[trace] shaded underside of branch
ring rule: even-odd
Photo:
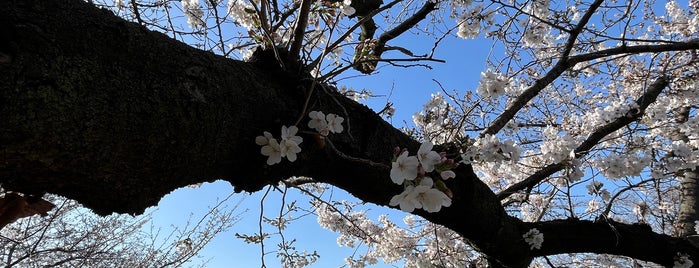
[[[653,232],[650,226],[643,224],[630,224],[617,222],[610,219],[604,219],[596,221],[590,221],[574,219],[566,219],[535,223],[530,224],[531,228],[536,228],[544,234],[544,241],[541,248],[533,251],[536,256],[543,256],[568,253],[595,253],[627,256],[635,259],[657,263],[671,268],[678,253],[689,255],[691,260],[697,260],[699,256],[699,249],[687,240]]]

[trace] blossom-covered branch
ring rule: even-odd
[[[649,85],[645,93],[636,100],[635,107],[630,107],[630,110],[624,114],[619,114],[615,115],[616,119],[596,129],[588,136],[586,140],[576,147],[571,154],[574,160],[584,156],[606,136],[615,131],[639,119],[644,113],[647,107],[654,102],[659,94],[666,88],[669,83],[668,78],[664,77],[659,77],[653,83]],[[532,187],[565,167],[567,163],[559,162],[545,166],[525,179],[517,183],[498,193],[498,198],[504,199],[519,191]]]

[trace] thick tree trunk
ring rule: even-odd
[[[195,49],[121,19],[78,0],[0,1],[0,93],[0,182],[5,189],[31,194],[54,193],[76,200],[103,216],[113,212],[138,214],[172,190],[192,183],[222,179],[230,182],[237,191],[256,191],[267,185],[292,176],[306,176],[341,188],[367,202],[383,205],[403,190],[389,179],[390,161],[395,146],[406,147],[416,153],[418,142],[389,125],[371,110],[338,94],[331,88],[317,85],[312,96],[308,96],[311,79],[274,70],[274,64],[264,66],[231,60]],[[456,170],[457,177],[447,182],[454,195],[452,205],[437,213],[415,213],[458,232],[493,262],[503,267],[526,267],[533,257],[556,253],[592,252],[622,254],[671,266],[675,252],[687,253],[699,262],[699,252],[687,242],[627,224],[568,221],[525,223],[507,215],[494,193],[477,178],[470,166],[463,165]],[[302,151],[297,161],[268,166],[253,139],[267,130],[278,137],[282,125],[292,125],[301,114],[307,97],[311,99],[309,109],[338,114],[346,118],[346,133],[330,135],[330,141],[324,146],[314,140],[313,134],[303,133]],[[531,228],[539,228],[546,235],[542,250],[531,250],[521,236]],[[610,230],[627,230],[610,241]],[[669,247],[664,251],[654,250],[659,240]],[[301,120],[299,127],[303,130],[307,120]]]
[[[698,167],[681,170],[677,173],[680,183],[680,204],[677,222],[678,233],[680,237],[685,237],[696,234],[695,227],[695,221],[699,220],[699,167]],[[690,107],[684,107],[684,108],[677,110],[675,116],[675,122],[679,125],[688,121],[691,109]],[[679,131],[674,135],[677,140],[689,141],[688,137]]]
[[[696,221],[699,220],[699,168],[692,169],[687,169],[682,171],[680,175],[680,185],[681,189],[680,204],[680,208],[678,218],[679,235],[684,237],[698,234],[695,230]]]

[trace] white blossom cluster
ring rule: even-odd
[[[377,223],[368,218],[365,212],[352,212],[344,213],[332,208],[328,204],[318,203],[316,209],[320,226],[339,234],[337,241],[340,246],[356,247],[364,244],[368,249],[362,254],[344,259],[348,267],[365,267],[376,264],[380,259],[385,263],[393,263],[403,260],[403,267],[431,267],[438,264],[448,267],[464,267],[467,262],[474,257],[471,249],[461,240],[457,234],[448,229],[425,221],[421,219],[417,220],[411,215],[402,218],[405,226],[399,226],[384,215],[379,216]],[[347,203],[345,207],[353,207],[354,205]]]
[[[530,249],[541,249],[541,247],[544,241],[544,236],[538,229],[534,228],[533,228],[523,235],[523,237],[526,243],[530,245]]]
[[[494,12],[487,10],[484,11],[484,7],[483,4],[479,4],[470,7],[470,8],[463,11],[457,20],[458,27],[457,36],[464,39],[472,39],[478,37],[480,33],[489,30],[490,25],[494,24],[493,18]]]
[[[438,153],[432,150],[433,146],[432,142],[425,142],[421,144],[416,156],[408,156],[408,150],[403,151],[392,163],[392,167],[390,173],[390,178],[394,183],[405,186],[402,193],[395,196],[391,199],[389,205],[394,206],[399,206],[402,211],[411,212],[415,209],[422,209],[428,212],[436,212],[440,211],[442,207],[447,207],[451,205],[451,198],[445,193],[449,190],[442,184],[435,184],[434,178],[430,177],[429,173],[434,173],[438,174],[437,182],[456,177],[455,173],[450,170],[456,166],[453,160],[447,159],[444,154]]]
[[[699,166],[699,152],[698,147],[696,143],[696,139],[694,139],[694,142],[687,142],[682,140],[674,141],[668,146],[666,146],[666,150],[668,153],[668,157],[665,158],[666,164],[666,170],[669,172],[676,172],[680,170],[686,169],[690,169],[694,167]]]
[[[490,69],[485,70],[487,71],[481,73],[481,79],[477,88],[478,93],[486,98],[495,98],[501,95],[505,94],[506,90],[510,83],[509,78],[500,73],[495,72]]]
[[[295,126],[282,126],[281,131],[281,141],[278,141],[270,132],[264,131],[262,136],[257,136],[255,140],[255,144],[262,146],[260,150],[261,154],[268,157],[267,164],[272,165],[280,163],[282,158],[286,157],[290,162],[294,162],[297,158],[297,154],[301,152],[299,145],[303,142],[303,138],[296,135],[299,129]],[[308,114],[311,119],[308,123],[309,127],[318,131],[321,135],[326,136],[331,132],[336,133],[340,133],[344,130],[342,123],[345,119],[332,113],[325,116],[321,111],[312,111]]]
[[[594,109],[593,111],[585,116],[586,121],[586,125],[590,126],[598,126],[615,120],[622,117],[627,116],[629,112],[638,108],[638,106],[635,102],[626,100],[616,100],[601,108]],[[590,128],[594,130],[594,127]]]
[[[521,205],[519,210],[521,215],[521,220],[528,222],[535,222],[539,220],[545,211],[544,209],[546,206],[547,201],[543,195],[537,194],[533,194],[529,196],[529,201],[526,203]]]
[[[690,259],[688,254],[680,253],[679,252],[675,258],[675,260],[673,266],[673,268],[689,268],[693,267],[693,261]]]
[[[558,130],[552,126],[548,126],[544,128],[542,135],[544,139],[540,147],[543,159],[551,163],[559,163],[566,159],[571,159],[575,156],[571,157],[573,149],[577,146],[578,142],[574,137],[566,133],[560,137],[558,134]]]
[[[335,133],[341,133],[344,129],[342,123],[345,119],[335,114],[330,113],[327,115],[320,111],[312,111],[308,114],[311,119],[308,123],[308,127],[312,128],[322,135],[327,136],[330,132]]]
[[[475,139],[473,144],[467,148],[465,152],[461,155],[464,163],[481,162],[493,162],[510,161],[513,163],[519,162],[521,150],[513,140],[508,139],[503,142],[496,136],[487,134],[482,137],[479,137]]]
[[[261,22],[253,6],[247,3],[249,1],[235,0],[228,0],[228,13],[231,18],[239,25],[249,30],[253,30],[259,26]],[[259,7],[259,0],[253,1]]]
[[[186,16],[188,25],[193,29],[205,28],[206,27],[205,23],[203,19],[203,11],[200,5],[199,0],[181,0],[182,8],[184,15]]]
[[[124,9],[125,5],[125,1],[123,0],[114,0],[114,5],[117,10],[122,11]]]
[[[425,140],[428,140],[434,143],[442,143],[451,142],[462,131],[459,129],[454,127],[456,121],[452,118],[452,114],[458,114],[455,106],[449,104],[441,93],[439,92],[430,95],[430,99],[423,107],[422,111],[417,113],[412,116],[413,122],[420,130],[423,135]]]
[[[273,137],[271,133],[265,131],[262,136],[258,136],[255,140],[256,144],[262,146],[261,151],[261,155],[268,156],[267,163],[269,165],[273,165],[281,162],[282,157],[286,157],[290,162],[294,162],[297,158],[297,154],[302,150],[299,146],[303,140],[301,136],[296,136],[298,129],[295,125],[290,127],[282,126],[281,133],[281,142],[278,142],[277,139]]]
[[[630,154],[621,155],[616,153],[611,153],[605,157],[599,158],[593,161],[598,169],[609,179],[618,179],[627,176],[638,176],[647,167],[650,162],[650,159],[644,155]]]
[[[669,34],[679,34],[686,37],[690,37],[696,34],[699,29],[699,17],[695,14],[690,14],[683,8],[680,5],[677,1],[672,0],[665,3],[665,7],[667,16],[660,19],[659,23],[663,29],[663,31]]]
[[[588,201],[587,207],[585,211],[587,213],[591,213],[596,212],[601,209],[601,204],[596,200],[598,199],[590,199],[590,201]]]
[[[533,15],[528,17],[529,19],[521,22],[521,24],[525,29],[521,39],[526,47],[530,47],[534,48],[546,46],[552,42],[550,33],[551,27],[542,22],[541,19],[548,19],[551,13],[549,10],[550,0],[534,0],[525,8],[525,12]]]
[[[601,182],[597,181],[593,181],[586,186],[588,193],[588,194],[593,195],[599,196],[605,201],[609,200],[611,196],[608,190],[604,189],[604,184]]]

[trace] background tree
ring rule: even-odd
[[[258,1],[202,2],[116,1],[115,12],[138,23],[127,22],[79,1],[6,1],[0,9],[7,17],[0,20],[1,53],[0,140],[0,181],[6,189],[39,196],[47,191],[75,199],[101,215],[113,212],[139,213],[173,189],[201,181],[227,180],[239,191],[258,191],[266,185],[322,183],[338,187],[367,202],[398,207],[452,231],[425,225],[443,241],[456,241],[452,249],[467,244],[492,267],[526,267],[536,258],[568,253],[614,254],[667,266],[686,267],[699,258],[699,251],[691,240],[696,219],[694,190],[698,155],[696,107],[699,100],[695,84],[697,8],[693,2],[686,8],[675,2],[549,1],[479,2],[465,1],[387,2],[367,14],[352,15],[360,10],[353,2],[296,2]],[[432,49],[423,56],[393,42],[412,30],[424,30],[436,45],[454,32],[463,39],[484,36],[493,40],[495,53],[490,57],[475,93],[448,92],[436,95],[415,118],[416,128],[408,135],[385,122],[377,113],[345,96],[348,92],[328,85],[352,67],[368,75],[384,64],[423,65],[436,60]],[[236,61],[186,46],[143,26],[224,56],[240,56],[248,62]],[[337,231],[370,241],[382,232],[366,235],[349,227]],[[367,25],[378,14],[387,19],[374,30]],[[182,13],[189,29],[172,23]],[[318,205],[320,217],[330,217],[327,205]],[[361,30],[358,42],[352,36],[357,28]],[[480,258],[456,257],[476,263]],[[456,17],[455,25],[444,18]],[[444,261],[440,255],[428,260]]]
[[[237,220],[232,213],[234,209],[224,207],[224,199],[200,219],[191,219],[186,226],[168,231],[147,226],[151,220],[151,213],[136,217],[116,214],[101,217],[80,206],[77,202],[48,194],[45,198],[56,204],[56,208],[47,213],[45,217],[25,217],[4,228],[0,234],[0,262],[6,267],[170,267],[192,266],[204,267],[208,260],[203,260],[198,254],[201,249],[219,233],[231,227]]]

